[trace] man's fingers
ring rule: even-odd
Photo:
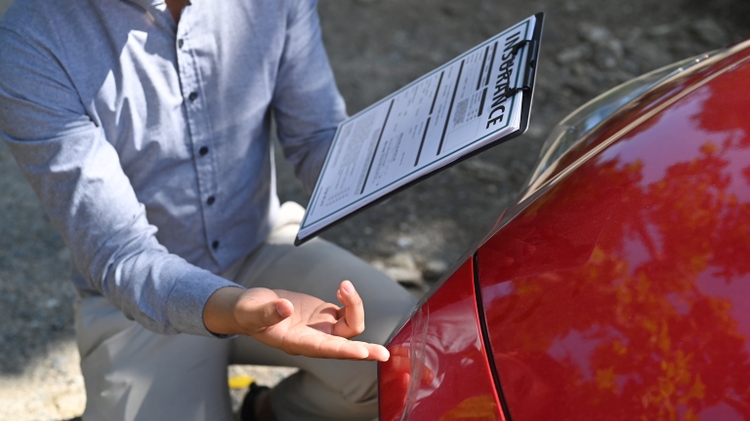
[[[296,349],[292,350],[294,355],[304,355],[317,358],[328,358],[358,360],[387,361],[390,355],[387,349],[380,345],[357,341],[353,341],[338,337],[330,336],[313,345],[311,344],[298,343]]]
[[[352,344],[360,345],[366,349],[367,353],[366,357],[360,359],[375,361],[379,361],[384,362],[389,360],[390,354],[388,350],[384,347],[380,345],[370,343],[354,341],[348,341]]]
[[[368,344],[368,348],[369,352],[368,359],[370,360],[384,362],[388,361],[390,357],[389,351],[383,346],[375,344]]]
[[[258,316],[263,326],[256,325],[250,334],[262,342],[280,349],[292,355],[303,355],[309,357],[385,361],[389,358],[389,351],[380,345],[357,341],[347,339],[362,333],[364,329],[364,312],[362,300],[350,281],[343,281],[336,294],[344,306],[340,309],[336,306],[309,295],[281,290],[258,290],[248,294],[242,303],[247,315],[254,314]],[[275,298],[270,297],[270,293],[275,294]]]
[[[359,335],[364,331],[365,325],[363,303],[358,293],[350,281],[346,280],[341,283],[337,295],[344,306],[343,309],[339,310],[339,315],[343,310],[344,317],[339,318],[334,327],[333,334],[347,338]]]

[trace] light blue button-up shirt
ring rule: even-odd
[[[182,332],[209,335],[202,321],[202,310],[211,293],[232,283],[216,275],[256,248],[267,234],[278,209],[269,133],[273,115],[284,152],[308,189],[313,186],[336,126],[346,115],[324,50],[314,0],[190,0],[177,26],[163,0],[15,0],[0,24],[0,136],[5,140],[69,248],[74,262],[73,280],[81,295],[102,294],[131,318],[154,331],[166,333]]]

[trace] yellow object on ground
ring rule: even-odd
[[[243,389],[248,387],[254,382],[253,378],[247,375],[238,375],[236,376],[230,377],[228,382],[230,389]]]

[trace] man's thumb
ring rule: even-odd
[[[262,323],[265,327],[273,325],[289,317],[293,314],[294,308],[291,302],[285,299],[278,299],[265,304],[263,310],[263,319]]]

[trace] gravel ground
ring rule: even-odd
[[[536,12],[545,11],[546,19],[531,125],[527,134],[460,164],[329,230],[323,236],[349,249],[401,281],[414,285],[416,295],[456,263],[482,233],[492,225],[527,177],[545,135],[556,122],[585,101],[615,85],[650,70],[688,56],[720,47],[750,36],[750,4],[745,0],[723,0],[707,2],[696,0],[638,0],[625,2],[528,0],[491,1],[487,0],[399,0],[321,0],[320,7],[325,39],[339,85],[352,114],[485,39]],[[4,145],[0,146],[0,319],[6,321],[0,325],[0,420],[69,420],[81,414],[85,403],[72,325],[75,292],[66,280],[70,258],[58,234],[53,229]],[[308,200],[286,165],[279,165],[281,200],[295,200],[304,204]],[[255,367],[232,367],[231,374],[247,373],[273,385],[290,370]],[[0,0],[1,11],[8,1]]]

